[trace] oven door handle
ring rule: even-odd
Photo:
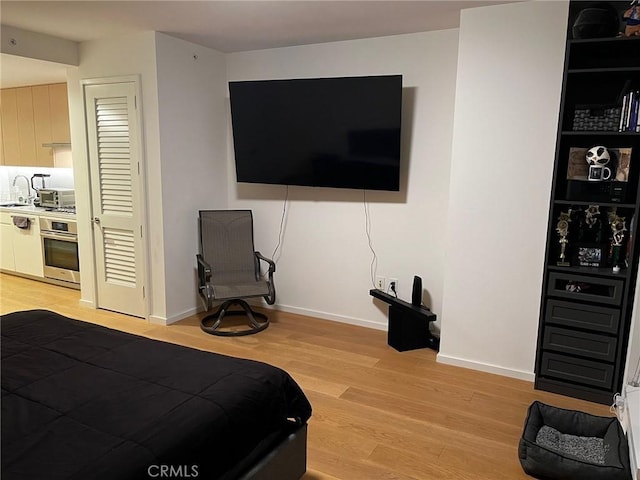
[[[41,231],[41,237],[44,238],[56,239],[69,241],[77,243],[77,235],[72,234],[68,234],[56,232],[46,231]]]

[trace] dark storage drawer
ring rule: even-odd
[[[545,317],[546,324],[553,324],[585,329],[600,332],[612,334],[617,334],[619,325],[620,315],[620,310],[612,308],[568,302],[554,299],[548,299]]]
[[[613,380],[614,366],[610,364],[588,360],[550,352],[544,352],[542,356],[540,375],[567,381],[605,389],[611,389],[613,385]]]
[[[622,279],[617,279],[576,275],[568,273],[552,272],[549,274],[548,291],[548,295],[557,296],[582,301],[587,301],[617,305],[621,304],[624,282]]]
[[[582,332],[559,327],[547,326],[544,333],[543,349],[548,350],[553,350],[558,352],[582,356],[590,359],[614,362],[616,351],[617,339],[606,335]]]

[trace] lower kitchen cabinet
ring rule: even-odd
[[[0,213],[0,269],[8,271],[15,271],[15,265],[13,249],[13,228],[15,228],[12,223],[11,214],[2,212],[4,213]]]
[[[0,212],[0,238],[1,244],[0,269],[10,272],[14,272],[41,278],[44,278],[43,265],[43,256],[38,216],[11,212]],[[18,228],[14,223],[14,217],[23,217],[29,220],[28,228]]]
[[[14,226],[12,238],[15,267],[15,272],[40,277],[44,277],[43,266],[43,256],[41,242],[39,223],[39,218],[36,216],[23,216],[29,219],[29,228],[21,228]],[[14,217],[21,216],[18,214],[12,214],[12,222]]]

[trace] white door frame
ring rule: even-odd
[[[150,293],[149,256],[148,217],[147,210],[145,139],[142,109],[141,79],[139,75],[126,75],[124,76],[84,79],[81,80],[81,96],[82,100],[87,167],[85,180],[90,189],[92,184],[91,178],[92,168],[90,161],[85,94],[87,86],[98,85],[105,85],[119,83],[132,83],[134,87],[136,100],[136,108],[135,113],[139,128],[138,156],[139,160],[139,174],[140,204],[136,207],[140,210],[142,234],[142,251],[139,260],[139,265],[143,270],[142,275],[145,293],[143,298],[144,312],[144,317],[148,322],[149,318]],[[94,297],[93,301],[94,307],[98,307],[99,294],[95,253],[96,236],[92,227],[92,236],[91,240],[93,263],[92,267],[93,271],[92,282]],[[88,197],[90,202],[90,218],[94,219],[93,196],[91,190]]]

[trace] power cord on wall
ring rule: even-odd
[[[365,230],[368,241],[369,248],[372,253],[372,260],[370,265],[370,269],[371,283],[373,288],[376,289],[375,281],[375,277],[377,269],[377,256],[372,244],[371,234],[370,236],[371,222],[370,218],[369,207],[366,198],[366,189],[363,189],[363,202],[365,214]]]
[[[396,289],[396,283],[395,281],[391,281],[389,285],[389,289],[394,295],[396,299],[398,297]]]
[[[279,251],[281,246],[284,234],[284,227],[287,210],[288,205],[289,187],[290,186],[286,185],[285,196],[279,229],[278,240],[273,252],[271,259],[277,264],[281,254]],[[265,273],[263,276],[266,276],[266,271]],[[278,255],[276,258],[276,253]]]

